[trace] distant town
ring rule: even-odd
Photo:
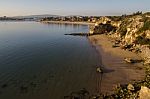
[[[100,16],[67,16],[63,17],[52,17],[44,18],[40,21],[63,21],[76,22],[90,22],[94,23],[99,20]]]
[[[12,17],[2,16],[4,17],[0,17],[0,21],[63,21],[78,22],[91,22],[95,23],[100,17],[101,16],[50,16],[44,17],[46,16],[41,17],[43,16],[39,17],[37,16],[31,17],[33,16],[29,17]]]
[[[71,16],[67,16],[51,15],[46,14],[44,15],[34,15],[24,16],[8,17],[6,16],[0,17],[0,21],[61,21],[76,22],[84,22],[95,23],[103,16],[74,16],[76,15]],[[129,15],[113,16],[106,16],[109,18],[117,21],[118,20],[122,19],[122,18],[134,15],[139,15],[143,13],[139,11],[138,12],[131,14],[133,15]]]
[[[35,21],[37,19],[31,18],[22,18],[12,17],[2,16],[4,17],[0,17],[0,21]]]

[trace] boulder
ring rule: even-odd
[[[125,58],[125,60],[124,58],[125,62],[130,63],[134,63],[133,59],[129,58]]]
[[[128,90],[130,91],[134,91],[134,86],[131,84],[130,83],[127,87]]]
[[[99,67],[97,67],[96,71],[99,73],[103,73],[102,69]]]
[[[144,86],[141,86],[141,90],[139,92],[139,99],[150,99],[150,89]]]

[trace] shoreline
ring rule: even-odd
[[[41,21],[39,22],[45,23],[49,23],[62,24],[71,24],[84,25],[95,25],[95,23],[83,22],[75,22],[63,21]]]
[[[129,57],[135,59],[141,59],[140,55],[134,53],[129,51],[122,50],[122,49],[118,47],[119,48],[112,48],[113,42],[112,44],[112,39],[108,39],[110,38],[103,34],[101,35],[97,35],[89,36],[88,38],[91,43],[95,46],[97,51],[98,51],[100,56],[101,56],[102,60],[102,64],[104,69],[104,74],[102,76],[101,89],[100,89],[102,94],[113,94],[114,92],[114,87],[115,89],[117,85],[121,84],[125,84],[130,83],[134,81],[136,81],[143,80],[145,76],[145,70],[141,68],[143,68],[143,67],[142,63],[130,64],[125,62],[124,59],[125,58]]]

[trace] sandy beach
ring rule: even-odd
[[[100,89],[102,93],[113,93],[113,89],[114,89],[116,85],[120,84],[124,84],[129,83],[135,80],[135,81],[139,80],[144,79],[145,72],[144,71],[142,68],[143,66],[141,63],[131,64],[125,62],[124,59],[125,58],[129,57],[130,58],[137,59],[141,59],[140,56],[140,55],[135,54],[135,53],[123,50],[121,48],[117,47],[118,48],[113,48],[112,45],[113,45],[112,40],[105,35],[94,35],[89,37],[89,41],[95,46],[100,55],[102,63],[102,68],[104,68],[104,74],[102,74],[102,78],[100,84],[101,84]]]

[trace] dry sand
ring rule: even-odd
[[[141,63],[131,64],[125,62],[124,59],[124,58],[128,57],[136,59],[140,59],[140,55],[135,54],[135,53],[123,50],[118,47],[119,48],[113,48],[112,46],[113,44],[110,38],[109,38],[105,35],[94,35],[89,37],[89,41],[94,45],[100,54],[101,59],[103,68],[104,68],[104,75],[103,73],[102,78],[100,84],[101,84],[100,89],[102,93],[109,93],[107,94],[114,92],[112,91],[117,84],[124,84],[129,83],[135,80],[137,81],[138,80],[144,79],[145,71],[142,69],[143,65]]]

